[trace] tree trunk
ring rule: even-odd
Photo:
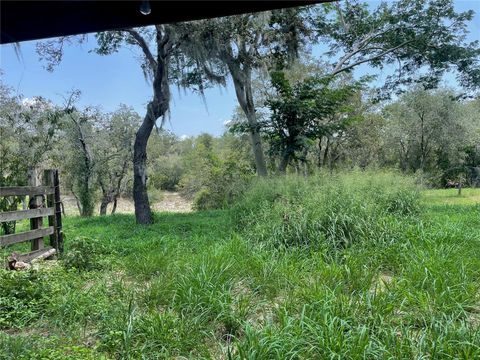
[[[317,163],[317,167],[320,168],[322,167],[322,136],[320,136],[318,146],[318,152]]]
[[[74,194],[76,198],[77,202],[79,202],[81,206],[79,206],[80,216],[85,217],[89,217],[93,215],[94,209],[94,201],[91,186],[91,182],[95,166],[90,146],[84,133],[81,123],[75,116],[69,115],[76,128],[79,142],[83,157],[83,162],[85,167],[83,170],[83,178],[81,178],[81,182],[77,184],[79,188],[79,192],[78,197]],[[87,119],[88,119],[88,115],[83,115]]]
[[[112,210],[111,211],[111,215],[115,214],[117,207],[117,201],[118,199],[116,195],[113,202]]]
[[[278,172],[281,174],[285,174],[286,173],[286,169],[289,163],[290,159],[290,153],[286,148],[282,153],[282,154],[278,168]]]
[[[157,45],[157,56],[156,61],[153,61],[155,67],[154,71],[153,88],[153,100],[148,104],[146,114],[142,124],[136,134],[134,145],[134,157],[133,161],[134,173],[133,195],[135,207],[135,213],[137,224],[149,224],[153,223],[153,215],[150,207],[147,189],[147,152],[146,154],[148,140],[155,125],[156,120],[165,115],[168,109],[170,98],[170,91],[168,81],[168,64],[172,43],[168,34],[163,30],[162,26],[157,25],[156,41]]]
[[[134,158],[133,162],[134,170],[134,178],[133,193],[135,208],[135,214],[137,223],[142,224],[149,224],[153,223],[153,217],[150,206],[147,190],[147,170],[146,165],[147,157],[146,150],[149,137],[155,124],[155,120],[151,115],[148,109],[147,113],[141,126],[136,134],[134,146]]]
[[[89,217],[93,216],[94,210],[94,201],[90,184],[91,176],[91,172],[87,171],[84,175],[83,183],[79,185],[81,186],[79,198],[82,206],[81,205],[82,210],[80,215],[83,217]]]
[[[252,147],[254,154],[257,173],[260,176],[267,176],[267,169],[262,146],[260,134],[258,130],[253,130],[255,131],[251,131],[250,135],[251,137]],[[255,121],[255,126],[256,124],[256,119]]]
[[[423,114],[420,115],[421,125],[421,142],[420,144],[421,152],[420,167],[422,171],[422,173],[425,169],[425,161],[426,157],[425,154],[424,135],[424,118]]]
[[[100,214],[101,216],[105,216],[107,211],[107,207],[109,203],[109,199],[107,197],[103,197],[101,201],[100,210]]]
[[[80,215],[82,214],[82,207],[78,197],[73,190],[72,188],[71,191],[75,199],[77,207],[78,210]]]
[[[250,137],[255,160],[257,174],[260,176],[267,176],[267,168],[263,150],[260,132],[254,106],[251,83],[251,69],[244,66],[244,68],[240,69],[239,65],[230,60],[227,64],[233,79],[237,99],[248,120]]]
[[[118,199],[121,193],[121,189],[122,181],[124,177],[125,176],[129,161],[125,160],[123,163],[121,172],[118,175],[116,187],[111,198],[111,201],[113,201],[113,204],[111,212],[112,215],[116,212]]]
[[[323,159],[323,166],[327,165],[327,161],[329,161],[329,154],[330,138],[327,136],[326,144]]]

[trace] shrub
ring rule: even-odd
[[[149,187],[148,192],[149,201],[153,204],[157,203],[162,201],[164,197],[163,191],[154,188],[150,188]]]
[[[233,210],[234,219],[238,227],[251,240],[268,244],[277,247],[297,245],[314,246],[332,249],[342,248],[363,240],[374,241],[391,240],[391,232],[385,229],[388,224],[418,213],[420,209],[419,193],[412,179],[389,173],[371,173],[353,172],[333,175],[318,175],[307,178],[296,176],[257,180]]]
[[[63,264],[66,269],[75,269],[79,271],[88,271],[100,269],[104,267],[104,259],[102,255],[106,255],[107,251],[105,245],[98,240],[86,237],[77,237],[72,241],[68,251],[66,251],[63,257]]]
[[[158,158],[156,158],[149,175],[148,180],[148,184],[150,188],[173,191],[176,190],[181,178],[185,171],[181,159],[178,155],[170,155],[169,157],[165,156]]]
[[[193,173],[182,179],[182,192],[188,197],[193,195],[193,207],[198,210],[218,209],[225,208],[232,205],[243,193],[248,188],[248,184],[254,176],[252,168],[247,164],[240,164],[231,158],[227,158],[214,166],[206,167],[201,174]]]

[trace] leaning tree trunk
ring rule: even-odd
[[[147,146],[148,140],[155,124],[156,120],[165,115],[168,109],[170,97],[168,81],[168,59],[173,44],[169,40],[169,35],[161,30],[160,26],[157,26],[157,55],[156,62],[150,61],[155,64],[153,86],[153,91],[154,95],[152,100],[148,105],[146,114],[142,124],[136,134],[134,145],[134,156],[133,161],[134,173],[133,196],[134,200],[136,221],[140,224],[149,224],[153,223],[153,215],[150,206],[147,190]]]
[[[99,179],[99,183],[102,193],[102,195],[99,212],[100,216],[105,216],[107,211],[107,207],[110,202],[109,190],[107,188],[101,177]]]
[[[153,101],[149,104],[149,108],[142,124],[136,134],[134,146],[134,158],[133,162],[134,170],[134,178],[133,193],[135,208],[136,221],[140,224],[151,224],[153,221],[153,217],[150,206],[147,190],[147,170],[146,166],[147,156],[146,150],[149,136],[150,136],[156,120],[152,115],[152,111],[151,110]]]
[[[259,126],[256,115],[252,92],[251,81],[251,69],[245,68],[243,70],[236,64],[232,61],[227,63],[234,83],[235,90],[239,104],[245,114],[248,121],[250,137],[255,160],[257,174],[260,176],[267,176],[267,169],[262,144]]]

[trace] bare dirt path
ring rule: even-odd
[[[156,211],[177,212],[192,212],[192,206],[191,202],[185,199],[177,192],[173,192],[165,191],[163,194],[163,198],[159,203],[153,204],[152,208]]]
[[[159,201],[152,204],[152,210],[160,212],[192,212],[192,206],[191,202],[185,199],[177,192],[163,191],[163,198]],[[67,216],[78,215],[78,211],[74,197],[70,195],[62,195],[62,201],[64,205],[66,214]],[[116,212],[118,213],[133,214],[134,212],[134,204],[132,200],[128,199],[119,199]],[[107,215],[111,212],[112,203],[107,207]],[[98,214],[99,210],[99,204],[96,205],[95,214]]]

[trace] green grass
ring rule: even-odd
[[[480,188],[464,188],[461,190],[461,194],[459,197],[457,189],[447,189],[425,190],[423,193],[425,202],[430,205],[471,205],[480,204]]]
[[[365,224],[381,223],[370,232],[361,227],[355,229],[354,240],[345,246],[331,248],[325,234],[331,234],[331,221],[321,215],[333,207],[325,204],[315,213],[312,198],[320,199],[318,192],[325,185],[299,185],[301,180],[293,178],[274,189],[297,208],[298,222],[305,216],[321,224],[316,228],[302,225],[292,232],[290,227],[274,227],[276,236],[296,240],[295,231],[314,233],[326,241],[317,243],[271,242],[267,224],[277,224],[285,203],[256,210],[258,224],[245,214],[251,205],[248,197],[233,211],[208,211],[185,214],[156,214],[155,224],[148,227],[134,225],[134,216],[122,215],[85,219],[65,217],[66,253],[78,251],[80,256],[88,256],[97,266],[78,269],[59,265],[28,273],[0,271],[0,359],[162,359],[166,358],[303,359],[389,359],[454,358],[471,359],[480,358],[480,207],[473,204],[449,204],[442,190],[424,192],[421,209],[411,214],[403,210],[415,205],[415,198],[379,187],[393,180],[388,176],[377,182],[375,202],[364,190],[371,181],[359,179],[354,184],[346,186],[348,178],[342,178],[342,195],[334,205],[336,211],[345,210],[352,197],[355,210],[344,216],[369,216]],[[80,236],[103,244],[96,251],[76,249],[74,243]],[[388,210],[392,201],[401,212]],[[246,222],[238,221],[239,211]],[[403,190],[410,186],[406,179]]]

